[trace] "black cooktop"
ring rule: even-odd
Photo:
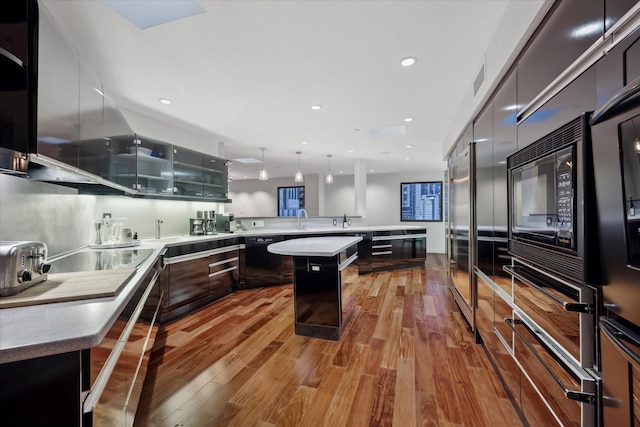
[[[141,264],[153,253],[154,249],[125,248],[119,249],[96,250],[92,249],[80,252],[74,253],[54,261],[50,262],[51,266],[50,273],[59,273],[121,269],[136,268]]]

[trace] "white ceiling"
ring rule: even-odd
[[[43,1],[104,84],[106,91],[123,107],[167,121],[208,136],[215,154],[219,142],[224,142],[224,158],[261,157],[260,147],[266,147],[265,162],[270,178],[292,176],[297,168],[296,151],[301,151],[301,169],[307,173],[326,174],[328,167],[327,154],[332,154],[331,172],[353,174],[354,159],[364,159],[373,173],[416,172],[427,169],[443,169],[443,141],[482,63],[487,47],[509,2],[505,0],[393,1],[293,1],[199,1],[206,13],[141,30],[99,1],[47,0]],[[235,161],[230,168],[233,179],[256,179],[261,165],[242,165]],[[373,137],[372,129],[405,125],[405,135]],[[400,65],[401,58],[414,55],[418,62],[408,69]],[[169,98],[174,102],[167,106],[159,103],[157,98]],[[318,112],[310,109],[315,103],[323,107]],[[405,123],[405,117],[413,117],[413,122]]]

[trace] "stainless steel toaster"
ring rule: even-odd
[[[47,245],[41,242],[25,241],[5,241],[0,243],[0,297],[14,295],[23,290],[31,286],[46,280],[50,266],[47,262]]]

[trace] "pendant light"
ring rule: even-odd
[[[329,154],[327,156],[329,160],[329,172],[326,176],[325,179],[325,183],[328,184],[333,184],[334,181],[333,176],[331,173],[331,165],[330,160],[332,156],[333,155]]]
[[[259,180],[262,181],[267,181],[268,179],[268,175],[267,171],[265,167],[264,156],[265,147],[260,147],[260,148],[262,151],[262,159],[263,167],[259,173]]]
[[[295,172],[294,180],[295,182],[300,183],[304,182],[304,178],[303,174],[300,169],[300,156],[301,152],[299,151],[295,152],[298,156],[298,169],[296,173]]]

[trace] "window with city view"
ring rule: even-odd
[[[430,182],[423,182],[401,183],[401,221],[442,221],[442,181],[434,181]]]

